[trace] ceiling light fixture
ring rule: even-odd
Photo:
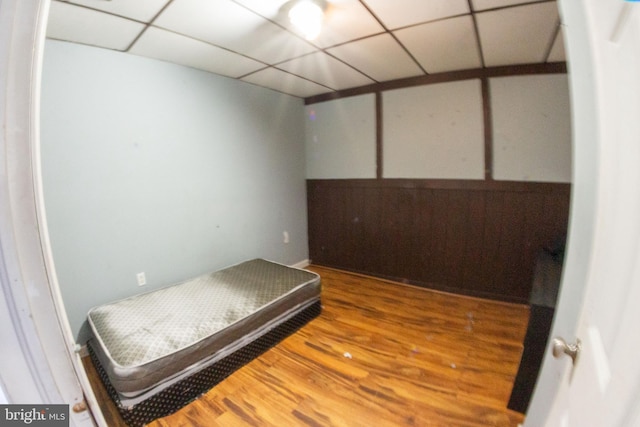
[[[308,40],[313,40],[318,37],[321,30],[324,13],[323,9],[317,2],[310,0],[301,0],[292,7],[289,12],[289,18],[291,22],[304,36]]]

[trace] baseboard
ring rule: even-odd
[[[83,358],[89,355],[89,354],[86,343],[84,345],[76,344],[75,352],[79,355],[79,357]]]
[[[308,258],[297,263],[291,265],[291,267],[298,268],[305,268],[309,266],[310,265],[310,261]]]

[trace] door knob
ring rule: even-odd
[[[573,365],[575,365],[577,361],[579,354],[581,350],[581,341],[577,338],[575,344],[568,344],[562,337],[557,337],[552,340],[552,353],[555,358],[560,358],[564,354],[569,356],[572,360]]]

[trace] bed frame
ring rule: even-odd
[[[201,276],[173,286],[94,308],[87,314],[92,336],[87,345],[90,356],[108,392],[126,423],[131,427],[141,426],[155,419],[169,415],[197,398],[238,369],[293,333],[320,314],[320,277],[314,273],[263,260],[257,259]],[[216,310],[196,310],[195,317],[184,308],[184,295],[192,295],[196,305],[206,308],[210,305]],[[145,345],[132,348],[130,339],[145,336]],[[218,301],[218,295],[227,295],[231,291],[232,297]],[[176,345],[176,339],[187,336]],[[130,320],[132,315],[138,323]]]

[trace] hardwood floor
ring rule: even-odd
[[[518,367],[529,314],[527,306],[456,296],[319,267],[308,267],[322,276],[322,314],[295,334],[233,374],[200,398],[176,413],[150,423],[151,427],[214,426],[516,426],[524,420],[522,414],[506,409],[514,378]],[[110,426],[122,425],[114,406],[105,394],[88,360],[86,364]]]

